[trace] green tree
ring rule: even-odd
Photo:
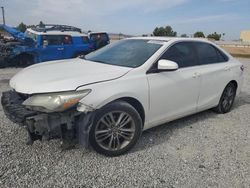
[[[213,33],[208,35],[207,38],[217,40],[215,41],[219,41],[221,38],[221,34],[219,34],[216,32]]]
[[[156,27],[153,32],[154,36],[169,36],[173,37],[177,36],[177,32],[173,31],[172,27],[170,26],[166,26],[165,28],[163,27]]]
[[[187,34],[182,34],[181,37],[184,38],[188,38]]]
[[[44,28],[45,26],[45,25],[41,20],[38,25],[39,25],[40,28]]]
[[[27,25],[27,28],[34,28],[36,26],[34,25]]]
[[[195,33],[194,32],[194,37],[197,38],[205,38],[205,36],[203,32],[199,31]]]
[[[22,32],[25,32],[27,28],[27,26],[22,22],[15,28],[18,30]]]

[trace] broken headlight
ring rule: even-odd
[[[62,92],[57,93],[41,94],[34,95],[29,98],[23,102],[23,106],[24,105],[28,108],[36,111],[47,112],[61,112],[66,110],[74,106],[83,98],[88,95],[91,91],[92,90],[82,90],[82,91]]]

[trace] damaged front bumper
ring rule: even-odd
[[[28,139],[27,144],[32,144],[36,140],[49,140],[59,138],[61,138],[65,146],[66,145],[71,146],[74,144],[79,144],[85,147],[88,147],[88,136],[93,120],[94,116],[94,112],[84,114],[78,111],[74,108],[60,113],[44,113],[27,109],[22,103],[28,97],[13,91],[7,91],[2,94],[1,102],[5,113],[8,118],[15,123],[25,127],[28,132]]]

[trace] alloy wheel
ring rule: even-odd
[[[133,138],[135,134],[135,123],[132,117],[127,113],[123,111],[111,111],[111,112],[104,114],[97,123],[97,125],[95,129],[95,137],[97,144],[101,147],[106,150],[113,151],[119,150],[124,148],[130,143]]]
[[[235,90],[233,86],[227,86],[225,90],[222,97],[222,106],[224,110],[224,111],[228,111],[231,107],[233,103],[235,95]]]

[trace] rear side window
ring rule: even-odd
[[[100,40],[107,41],[109,40],[108,35],[105,33],[93,33],[95,34],[90,34],[90,39],[94,41]]]
[[[62,45],[62,40],[61,36],[51,35],[44,35],[43,38],[43,44],[46,44],[47,42],[47,45]]]
[[[101,35],[102,40],[108,41],[109,39],[107,34],[104,33],[102,34]]]
[[[196,47],[197,52],[199,60],[199,64],[203,65],[210,64],[218,63],[222,62],[226,62],[228,59],[225,54],[217,49],[213,46],[209,44],[200,42],[195,42],[194,44]]]
[[[170,60],[176,62],[180,68],[186,67],[195,66],[197,65],[197,61],[194,48],[192,43],[190,42],[181,42],[172,46],[165,52],[161,58],[162,59]]]

